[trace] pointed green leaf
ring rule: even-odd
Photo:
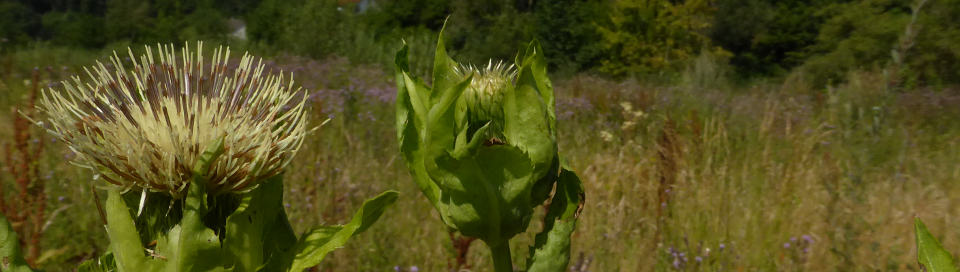
[[[155,252],[158,258],[152,260],[154,270],[172,271],[228,271],[220,266],[223,259],[220,248],[220,241],[212,229],[206,227],[202,221],[208,210],[206,189],[207,181],[205,177],[214,161],[223,153],[224,149],[222,139],[208,145],[193,168],[193,177],[189,185],[187,195],[183,202],[183,213],[181,221],[161,237],[159,237]],[[122,255],[127,253],[114,248],[113,251],[120,264]],[[140,270],[127,270],[121,266],[120,271],[142,271]],[[113,225],[108,220],[108,225]]]
[[[202,221],[208,210],[206,188],[207,181],[205,176],[213,163],[224,151],[223,141],[221,139],[211,145],[204,151],[194,167],[194,175],[188,189],[188,193],[184,201],[183,216],[180,224],[172,230],[168,236],[171,252],[160,252],[166,255],[168,263],[166,271],[204,271],[219,270],[222,258],[219,238],[212,229],[206,227]]]
[[[477,137],[477,135],[486,135],[487,131],[491,129],[491,122],[488,122],[474,132],[474,136],[469,136],[468,133],[469,128],[467,126],[463,126],[457,136],[456,145],[454,149],[451,153],[452,157],[459,159],[473,154],[486,140],[484,137]],[[471,139],[468,142],[467,138]]]
[[[0,214],[0,271],[23,272],[33,271],[27,264],[23,257],[19,247],[19,242],[16,234],[13,230],[11,225],[5,217],[4,215]]]
[[[245,194],[236,210],[227,218],[223,246],[224,256],[229,258],[224,260],[228,266],[232,263],[237,271],[255,271],[265,262],[264,245],[269,225],[275,223],[280,211],[282,211],[283,179],[281,175],[277,175],[266,180],[257,188]]]
[[[525,52],[525,56],[521,66],[529,66],[531,70],[536,86],[536,88],[541,95],[546,106],[551,122],[551,127],[555,129],[556,128],[555,103],[554,93],[552,83],[549,78],[547,72],[547,65],[540,42],[534,39],[528,46]]]
[[[224,148],[223,137],[211,143],[209,143],[203,153],[201,153],[200,157],[193,167],[193,182],[204,181],[206,175],[214,162],[219,156],[223,154],[225,147]],[[204,187],[207,184],[203,183]]]
[[[296,253],[294,250],[297,245],[297,238],[292,229],[285,211],[281,209],[275,220],[276,223],[270,225],[266,233],[264,245],[266,265],[256,271],[289,271],[289,267],[292,265],[293,259]]]
[[[449,135],[449,143],[453,143],[453,138],[456,133],[455,120],[456,102],[470,84],[473,76],[471,75],[454,86],[440,91],[433,91],[441,94],[436,100],[429,110],[427,117],[427,123],[430,127],[428,133],[432,134],[442,132],[445,140]],[[451,145],[443,145],[446,146],[453,146]]]
[[[518,85],[514,91],[509,93],[504,96],[503,106],[505,119],[504,126],[504,132],[507,142],[518,147],[525,152],[533,162],[536,169],[536,177],[544,176],[551,166],[558,150],[555,131],[551,126],[546,106],[536,87],[535,79],[531,67],[525,66],[521,69],[518,79]]]
[[[443,37],[443,33],[447,22],[445,22],[439,33],[435,55],[433,71],[433,90],[430,96],[430,100],[431,104],[435,104],[442,94],[449,88],[453,87],[463,80],[455,72],[456,62],[449,57],[445,49],[445,41]]]
[[[432,107],[429,112],[427,124],[429,125],[424,133],[422,152],[425,178],[432,180],[438,187],[438,191],[437,196],[440,197],[438,180],[434,178],[430,178],[431,173],[431,169],[437,169],[435,157],[446,156],[455,149],[455,145],[457,132],[455,121],[455,102],[467,87],[471,79],[468,78],[455,86],[444,91],[443,96]]]
[[[549,211],[544,220],[544,230],[536,235],[535,242],[530,251],[532,253],[528,262],[528,272],[553,271],[565,271],[569,262],[570,254],[571,235],[575,229],[577,219],[584,202],[584,191],[580,180],[575,173],[564,167],[561,171],[557,184],[556,191],[549,207]]]
[[[410,105],[406,109],[408,114],[413,113],[412,119],[413,123],[412,124],[419,128],[424,126],[427,121],[427,117],[430,105],[428,103],[429,98],[425,97],[430,90],[419,82],[405,73],[403,73],[398,76],[402,79],[403,86],[397,86],[402,88],[402,90],[398,89],[398,91],[402,91],[402,93],[398,92],[398,95],[403,94],[408,94],[402,97],[398,97],[404,100],[398,102],[404,102],[403,106],[407,106],[406,103]]]
[[[360,210],[355,213],[351,221],[345,225],[329,227],[318,227],[308,232],[298,240],[296,248],[296,255],[289,271],[300,271],[319,264],[327,253],[343,246],[349,238],[364,231],[377,221],[383,213],[385,209],[396,201],[398,194],[396,191],[387,191],[376,197],[365,201]]]
[[[505,130],[504,132],[510,143],[516,145],[528,153],[536,168],[536,176],[549,178],[538,183],[538,188],[552,187],[552,182],[558,170],[556,154],[558,150],[556,142],[556,131],[554,102],[552,85],[547,75],[546,64],[542,53],[542,49],[537,41],[533,41],[526,49],[518,72],[516,90],[504,97]],[[543,194],[538,194],[537,200],[544,200]]]
[[[106,211],[107,231],[110,242],[110,246],[111,250],[114,254],[116,265],[119,271],[156,271],[155,262],[147,257],[129,210],[117,189],[109,189],[108,196],[106,202]]]
[[[402,41],[402,45],[401,49],[397,52],[395,56],[394,63],[398,73],[405,72],[409,71],[409,61],[408,57],[409,53],[409,46],[406,41]]]
[[[957,270],[954,264],[952,255],[943,248],[939,242],[928,230],[924,223],[919,218],[915,218],[915,230],[918,258],[918,263],[928,272],[955,272]]]
[[[397,83],[396,118],[397,135],[400,149],[415,181],[419,188],[432,204],[436,203],[440,193],[435,183],[429,179],[423,165],[423,149],[421,145],[423,131],[426,121],[427,109],[424,100],[419,93],[429,92],[426,86],[417,83],[407,75],[408,70],[407,61],[408,46],[404,44],[403,48],[398,52],[396,57],[397,73],[396,77]]]

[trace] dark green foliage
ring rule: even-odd
[[[340,4],[334,0],[305,1],[301,0],[288,1],[266,0],[260,3],[259,7],[247,16],[249,37],[254,42],[287,53],[321,58],[333,55],[347,57],[355,61],[364,63],[379,62],[386,64],[391,59],[384,47],[394,48],[400,44],[401,33],[387,33],[378,40],[375,36],[375,31],[370,31],[371,27],[363,23],[363,18],[356,12],[356,6]]]
[[[509,60],[515,57],[516,48],[523,48],[524,42],[530,40],[533,25],[527,13],[523,13],[515,8],[510,1],[452,1],[452,10],[445,34],[450,37],[451,47],[460,61],[479,63],[492,59]]]
[[[27,6],[16,2],[9,2],[5,1],[0,3],[0,47],[6,47],[11,44],[21,44],[31,39],[31,33],[36,33],[40,27],[40,16]]]
[[[251,40],[256,41],[274,42],[278,40],[283,30],[283,25],[276,22],[283,16],[286,11],[283,5],[281,5],[282,1],[274,0],[262,0],[257,7],[248,13],[246,17],[247,25],[247,35]]]
[[[811,75],[815,84],[820,85],[843,80],[847,72],[857,70],[883,70],[890,73],[887,80],[894,84],[928,85],[960,82],[960,45],[960,25],[955,18],[960,15],[959,1],[867,0],[833,5],[819,11],[829,18],[820,29],[816,45],[812,46],[813,54],[805,61],[803,71]],[[916,20],[911,19],[916,11]]]
[[[908,21],[910,12],[909,1],[901,0],[868,0],[863,1],[832,5],[822,10],[829,18],[820,30],[816,45],[812,48],[817,54],[806,61],[803,70],[811,75],[815,85],[821,85],[842,80],[847,72],[856,69],[872,69],[881,68],[889,62],[890,54]]]
[[[388,34],[396,29],[421,27],[433,30],[439,30],[442,26],[444,21],[451,12],[451,1],[443,0],[412,0],[410,1],[383,1],[377,2],[377,6],[370,9],[364,17],[365,23],[369,25],[378,37]]]
[[[726,53],[722,49],[713,47],[710,40],[704,33],[710,26],[711,7],[709,1],[699,0],[676,2],[661,0],[654,1],[624,0],[614,2],[610,9],[607,21],[599,26],[603,38],[601,42],[604,54],[599,69],[604,72],[616,76],[676,73],[703,50],[721,54]]]
[[[51,12],[47,13],[42,16],[42,24],[49,38],[54,44],[63,45],[70,45],[88,48],[94,48],[102,46],[106,43],[103,37],[103,18],[86,13],[67,11],[69,12]]]
[[[821,0],[772,1],[766,0],[722,0],[716,2],[716,11],[710,36],[715,43],[734,54],[729,62],[744,76],[778,74],[786,71],[800,64],[807,56],[807,48],[816,42],[817,33],[824,20],[823,15],[817,12],[833,1]]]
[[[154,42],[185,41],[202,39],[207,40],[222,40],[226,34],[227,29],[225,19],[218,10],[214,9],[214,4],[211,0],[197,1],[159,0],[152,4],[152,12],[156,16],[152,18],[140,18],[151,20],[144,38],[137,41]]]
[[[555,1],[536,1],[535,9],[533,15],[534,36],[543,43],[544,53],[551,68],[559,69],[563,72],[574,72],[591,68],[598,64],[601,48],[598,42],[602,37],[597,29],[595,20],[605,13],[603,2],[597,1],[566,0],[559,0]]]
[[[960,83],[960,16],[959,0],[785,0],[685,0],[681,1],[597,0],[480,1],[460,0],[369,1],[307,0],[211,0],[193,1],[171,0],[141,1],[128,0],[40,1],[0,1],[0,40],[4,48],[40,41],[72,47],[97,48],[117,42],[146,43],[198,40],[229,41],[233,18],[245,24],[247,40],[259,50],[316,57],[343,56],[354,62],[391,65],[393,53],[403,40],[409,43],[426,43],[446,21],[450,55],[457,60],[477,63],[491,59],[510,60],[517,56],[513,50],[524,45],[516,41],[542,40],[549,67],[555,73],[598,72],[608,76],[677,79],[703,53],[714,57],[722,66],[727,60],[741,78],[780,76],[798,70],[817,87],[846,80],[849,71],[864,70],[887,71],[892,86],[953,84]],[[927,2],[912,20],[912,6]],[[425,58],[433,51],[419,50],[413,54]],[[413,70],[422,71],[430,68],[414,62]]]
[[[914,43],[913,47],[902,56],[908,67],[903,73],[907,80],[920,81],[913,83],[939,84],[944,83],[955,84],[960,83],[960,19],[960,1],[954,0],[930,0],[920,11],[916,25],[918,32],[915,38],[908,42]]]
[[[148,2],[136,0],[108,0],[105,16],[105,23],[104,30],[107,38],[114,40],[140,40],[146,37],[146,32],[150,30],[150,21],[148,20],[151,10]]]
[[[191,13],[181,18],[184,23],[182,28],[179,32],[177,38],[182,41],[201,40],[224,40],[229,29],[226,24],[226,19],[219,10],[215,9],[211,6],[201,6]]]
[[[320,0],[318,1],[302,1],[298,4],[283,7],[282,16],[269,19],[266,23],[282,26],[281,32],[277,34],[275,43],[288,50],[300,54],[317,57],[323,57],[334,53],[340,48],[348,48],[355,34],[360,35],[350,27],[350,21],[354,19],[351,11],[341,9],[334,0]]]

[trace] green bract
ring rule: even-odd
[[[465,110],[460,112],[466,114],[468,124],[474,125],[468,133],[474,132],[479,128],[488,123],[487,135],[476,135],[474,136],[487,138],[488,143],[499,142],[503,139],[504,116],[502,105],[504,95],[513,91],[513,81],[516,76],[516,71],[512,65],[508,66],[499,61],[495,66],[492,61],[483,69],[474,66],[466,65],[458,65],[454,71],[461,79],[471,78],[470,82],[458,100],[457,107]]]
[[[498,272],[509,268],[496,257],[505,251],[509,262],[509,239],[527,228],[533,214],[533,208],[542,204],[549,196],[560,175],[553,90],[547,75],[542,50],[537,42],[531,42],[517,62],[517,72],[506,66],[492,63],[485,69],[477,69],[455,63],[446,53],[441,33],[435,56],[432,88],[409,73],[406,46],[398,52],[396,60],[398,89],[397,106],[397,125],[400,147],[417,184],[439,212],[444,222],[464,235],[481,239],[493,249]],[[578,209],[583,197],[579,179],[572,172],[563,170],[570,177],[570,186],[558,187],[557,195],[573,192],[574,209]],[[571,224],[566,234],[565,249],[568,255]],[[561,271],[568,258],[549,255],[551,259],[563,258]],[[575,215],[561,220],[574,222]]]

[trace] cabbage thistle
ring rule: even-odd
[[[230,49],[217,48],[210,63],[205,63],[201,42],[194,52],[185,46],[178,57],[173,46],[162,46],[156,52],[149,46],[138,60],[128,48],[131,70],[125,69],[127,65],[115,53],[108,66],[101,63],[87,70],[88,80],[83,82],[78,76],[63,82],[63,90],[46,90],[38,107],[48,115],[53,134],[65,141],[78,156],[77,164],[97,171],[105,181],[126,188],[136,187],[167,193],[176,198],[182,198],[192,174],[191,170],[208,143],[223,140],[224,152],[203,175],[210,182],[205,186],[210,194],[249,191],[264,179],[278,174],[290,161],[300,146],[307,131],[304,107],[306,94],[281,75],[266,74],[262,61],[245,53],[236,69],[229,69]]]
[[[478,238],[490,246],[496,271],[513,271],[509,243],[511,238],[527,229],[536,207],[542,205],[554,191],[549,211],[544,220],[544,229],[536,238],[527,263],[529,271],[564,271],[568,262],[570,239],[583,199],[582,185],[574,173],[561,166],[556,139],[556,123],[552,85],[547,77],[542,50],[537,42],[532,42],[519,56],[516,66],[490,61],[484,69],[456,63],[446,55],[441,34],[437,45],[432,88],[410,74],[407,59],[408,48],[404,46],[397,54],[397,130],[400,147],[414,180],[437,211],[446,225],[466,236]]]
[[[217,48],[211,62],[205,63],[202,44],[198,42],[193,52],[186,46],[178,52],[171,46],[163,46],[155,53],[150,47],[137,59],[129,49],[131,71],[115,53],[109,66],[100,63],[87,71],[89,82],[76,77],[63,83],[63,91],[47,90],[38,108],[48,115],[52,133],[68,144],[81,158],[76,164],[96,170],[104,180],[118,186],[107,186],[108,196],[102,209],[110,244],[109,251],[99,258],[82,263],[78,271],[301,271],[318,264],[327,253],[344,245],[349,238],[368,229],[397,197],[397,192],[389,191],[366,201],[350,222],[343,225],[313,227],[299,237],[295,235],[284,210],[282,172],[302,143],[306,134],[305,93],[279,75],[267,73],[261,61],[245,53],[236,69],[229,66],[229,49]],[[5,219],[0,215],[0,259],[10,260],[14,271],[30,271],[16,247],[16,240]],[[135,218],[128,204],[140,192],[140,207]],[[148,191],[161,195],[147,200]]]

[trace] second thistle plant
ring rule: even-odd
[[[496,271],[513,271],[513,264],[509,244],[511,238],[526,230],[533,216],[534,208],[544,203],[554,191],[548,214],[544,219],[544,231],[537,236],[527,264],[530,271],[564,271],[569,258],[570,237],[583,200],[583,190],[579,178],[566,167],[561,167],[556,138],[556,122],[552,84],[547,77],[542,50],[537,42],[530,43],[517,62],[517,67],[491,62],[483,69],[456,63],[446,55],[442,33],[437,45],[431,88],[409,73],[406,45],[397,55],[397,131],[401,150],[419,187],[439,212],[445,224],[464,235],[482,240],[491,248]]]

